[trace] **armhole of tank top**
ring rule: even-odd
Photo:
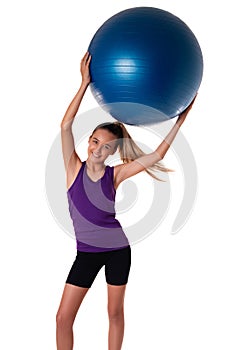
[[[68,187],[67,192],[68,194],[76,182],[85,164],[85,161],[83,161],[81,166],[74,180],[69,188]]]

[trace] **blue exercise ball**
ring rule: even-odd
[[[142,125],[158,123],[176,117],[187,108],[197,93],[202,79],[203,69],[203,56],[198,42],[192,31],[181,19],[166,11],[152,7],[135,7],[118,13],[107,20],[97,31],[91,41],[88,50],[92,56],[90,68],[91,78],[91,90],[99,105],[116,119],[129,125]]]

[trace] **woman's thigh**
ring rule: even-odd
[[[85,296],[89,289],[90,288],[84,288],[69,284],[65,284],[65,285],[61,300],[57,315],[57,319],[59,318],[74,321],[75,318],[79,308]]]
[[[105,267],[106,281],[108,285],[119,286],[125,285],[128,281],[131,264],[131,249],[132,248],[128,247],[123,249],[111,252],[110,257],[107,261],[105,265]]]

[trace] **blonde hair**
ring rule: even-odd
[[[99,125],[95,128],[92,134],[99,129],[103,129],[107,130],[117,137],[118,141],[117,145],[120,155],[120,157],[123,163],[129,163],[145,155],[147,155],[134,141],[126,128],[122,122],[116,122],[112,123],[108,122]],[[160,181],[164,181],[155,175],[154,172],[168,172],[173,171],[163,166],[159,161],[150,167],[144,169],[150,176]]]

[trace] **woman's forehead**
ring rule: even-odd
[[[100,141],[105,142],[105,141],[109,142],[113,141],[117,139],[117,137],[109,131],[104,129],[98,129],[93,133],[92,137],[95,138],[96,138]]]

